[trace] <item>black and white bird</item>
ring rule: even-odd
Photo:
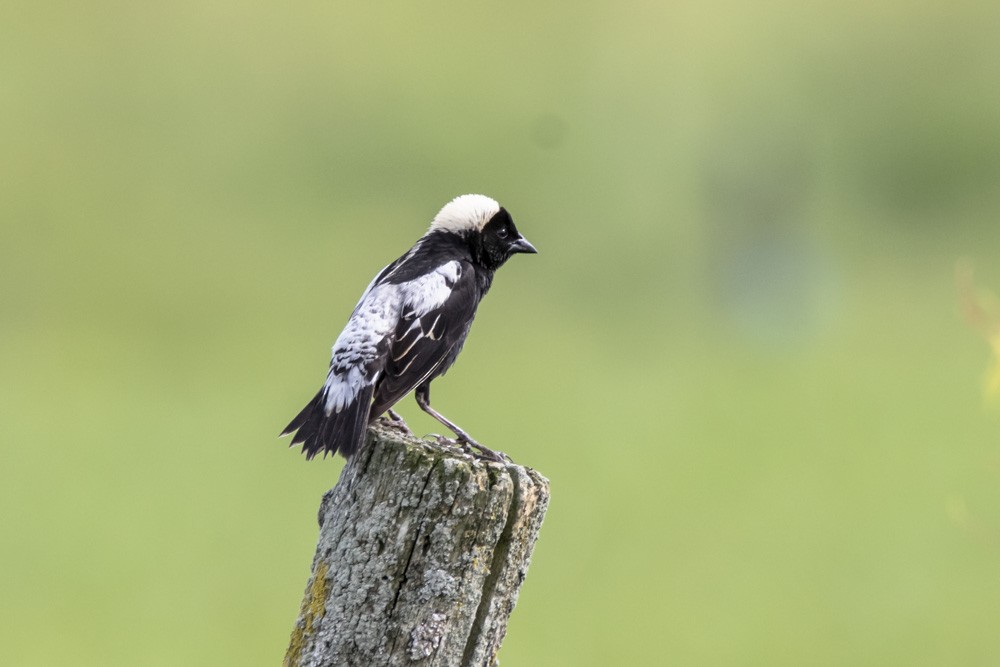
[[[480,302],[490,287],[496,270],[516,253],[536,253],[536,249],[519,233],[509,213],[494,200],[486,196],[470,194],[457,197],[442,208],[426,232],[409,251],[383,269],[368,286],[332,349],[332,357],[326,381],[317,394],[283,431],[283,436],[294,432],[291,446],[301,442],[307,460],[322,452],[350,457],[363,445],[369,423],[387,412],[398,420],[390,408],[413,389],[418,406],[455,433],[458,442],[477,448],[483,455],[494,458],[498,455],[474,441],[468,434],[429,405],[429,383],[449,369],[461,351]]]

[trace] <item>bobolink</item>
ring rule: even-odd
[[[496,270],[514,254],[538,252],[517,230],[509,213],[490,197],[468,194],[453,199],[435,216],[427,232],[406,253],[383,269],[369,285],[333,346],[329,371],[323,387],[281,434],[295,433],[291,445],[301,443],[308,460],[321,452],[351,457],[363,444],[368,424],[388,411],[397,420],[390,408],[413,389],[419,407],[454,432],[459,443],[475,447],[482,455],[499,460],[498,455],[475,441],[464,431],[429,405],[429,384],[453,365],[466,339],[478,305],[490,287]]]

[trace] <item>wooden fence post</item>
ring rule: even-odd
[[[345,466],[335,487],[324,495],[319,514],[320,533],[310,577],[284,662],[287,667],[375,666],[380,665],[492,667],[504,636],[549,500],[549,481],[533,470],[512,464],[490,463],[407,436],[377,424],[371,428],[367,445]]]

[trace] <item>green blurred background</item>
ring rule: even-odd
[[[0,400],[4,441],[0,453],[0,663],[7,665],[274,665],[281,660],[309,572],[319,498],[337,479],[342,460],[307,461],[275,436],[320,385],[335,337],[373,272],[411,246],[440,206],[460,192],[484,192],[504,202],[541,254],[517,257],[500,273],[459,363],[434,389],[435,405],[482,439],[552,478],[553,502],[501,658],[509,665],[983,665],[1000,659],[1000,417],[981,393],[990,349],[961,318],[953,284],[957,260],[973,259],[981,285],[1000,286],[1000,2],[764,3],[238,3],[6,2],[0,32]],[[417,431],[440,430],[407,399],[401,409]]]

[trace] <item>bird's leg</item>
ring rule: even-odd
[[[476,446],[480,446],[477,442],[462,429],[431,407],[429,403],[429,384],[423,384],[416,389],[415,394],[415,398],[420,408],[451,430],[457,437],[458,441]]]
[[[415,399],[421,409],[455,433],[457,441],[477,450],[480,457],[503,463],[512,461],[507,455],[501,452],[497,452],[486,447],[477,442],[462,429],[432,408],[429,403],[429,382],[416,387]]]

